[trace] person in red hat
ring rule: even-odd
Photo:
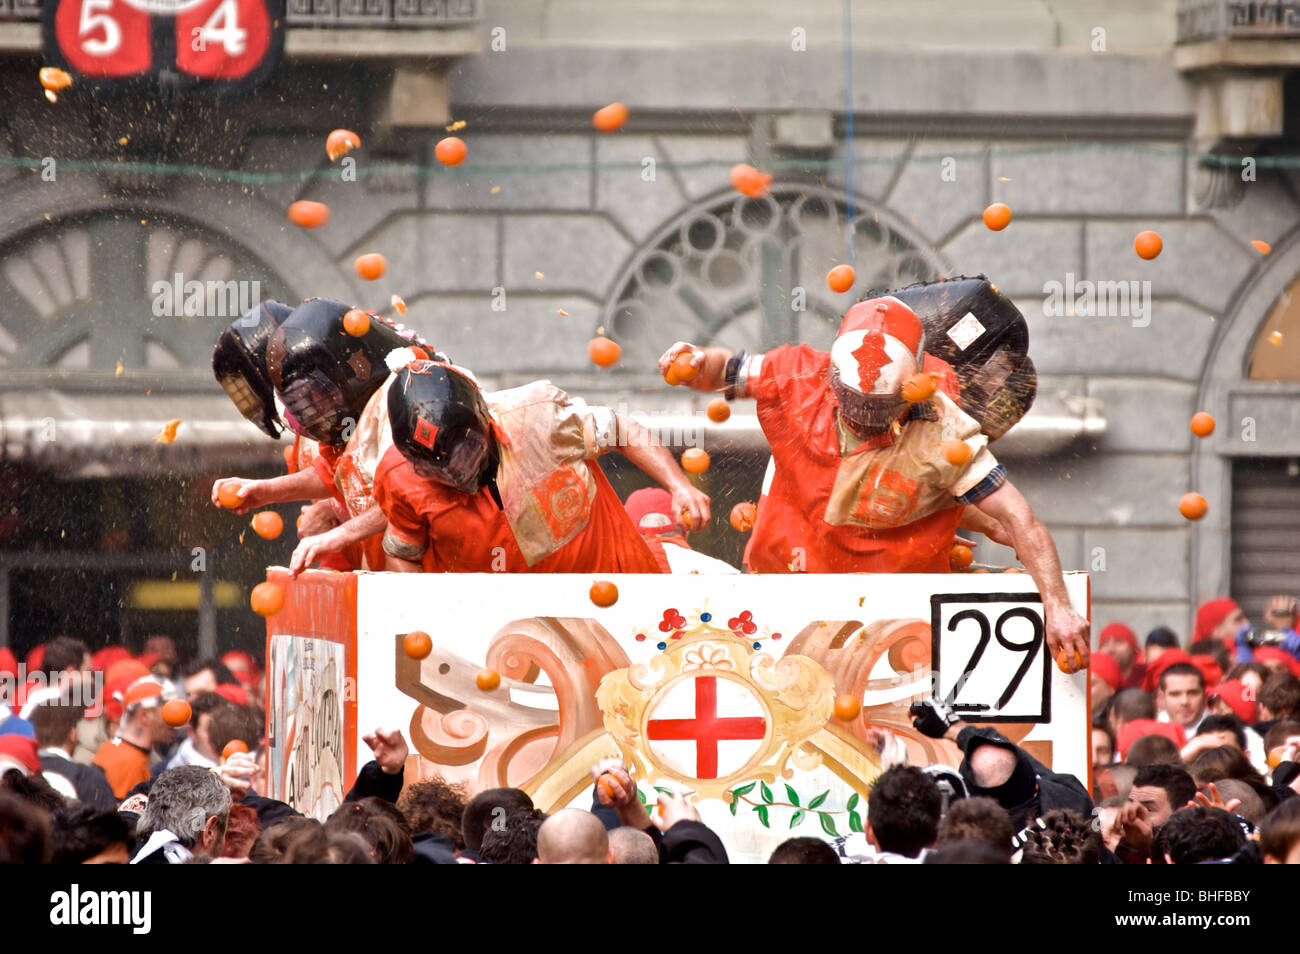
[[[1090,666],[1091,678],[1091,705],[1093,712],[1104,711],[1114,693],[1123,687],[1123,674],[1119,663],[1108,654],[1102,651],[1092,653]]]
[[[94,763],[104,770],[116,798],[121,799],[135,786],[149,779],[151,761],[155,759],[154,746],[170,741],[175,731],[162,720],[161,708],[167,693],[162,683],[149,676],[132,683],[123,696],[123,719],[114,738],[103,745],[95,755]]]
[[[1191,640],[1192,644],[1204,638],[1213,638],[1219,640],[1229,647],[1230,651],[1235,651],[1235,637],[1242,628],[1249,625],[1249,620],[1235,601],[1229,598],[1220,598],[1207,601],[1201,604],[1196,611],[1194,632]]]
[[[1136,719],[1126,723],[1117,739],[1118,758],[1123,759],[1127,754],[1129,749],[1138,739],[1151,735],[1161,735],[1170,739],[1180,751],[1186,744],[1187,736],[1182,726],[1175,723],[1153,719]]]
[[[754,356],[677,341],[660,357],[659,370],[664,375],[684,353],[698,373],[687,384],[695,390],[756,399],[759,421],[771,447],[774,466],[746,552],[747,567],[756,572],[948,572],[950,551],[965,507],[975,508],[1007,537],[1036,583],[1043,600],[1047,639],[1053,655],[1072,672],[1088,666],[1088,622],[1070,606],[1054,542],[992,453],[980,424],[958,406],[959,386],[952,366],[925,351],[925,328],[915,312],[893,295],[860,301],[848,311],[829,354],[804,345],[784,346]],[[959,442],[966,447],[961,454],[947,453]]]
[[[625,509],[652,553],[663,572],[714,574],[738,574],[739,570],[725,562],[695,551],[688,542],[689,531],[681,526],[679,518],[673,514],[672,495],[662,488],[642,488],[630,494],[624,504]]]
[[[1107,653],[1120,664],[1123,676],[1122,688],[1142,688],[1146,667],[1137,637],[1133,630],[1123,623],[1115,622],[1103,628],[1098,639],[1098,648]]]
[[[1257,721],[1258,713],[1256,694],[1248,691],[1244,683],[1238,680],[1225,680],[1217,685],[1208,697],[1208,708],[1212,713],[1220,715],[1235,715],[1244,725],[1251,726]]]

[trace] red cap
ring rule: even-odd
[[[33,739],[14,734],[0,735],[0,756],[9,756],[25,767],[29,775],[39,774],[41,770],[38,754],[37,742]]]
[[[1238,603],[1229,598],[1220,598],[1205,602],[1197,609],[1194,634],[1191,641],[1195,642],[1210,636],[1218,625],[1232,612],[1239,609]]]
[[[246,686],[256,681],[259,670],[258,664],[249,653],[239,650],[231,650],[220,657],[220,661],[236,676],[240,683]]]
[[[142,653],[136,657],[136,661],[146,668],[147,672],[152,670],[152,666],[162,658],[160,654],[156,653]]]
[[[1111,623],[1102,629],[1098,641],[1098,646],[1102,646],[1109,640],[1119,640],[1124,642],[1132,648],[1135,657],[1141,654],[1137,637],[1131,628],[1122,623]]]
[[[865,300],[854,305],[845,314],[837,338],[858,331],[878,331],[897,339],[913,353],[919,362],[924,329],[920,320],[910,308],[897,299],[889,296]]]
[[[114,664],[122,660],[131,659],[130,652],[123,646],[109,646],[101,649],[92,654],[91,661],[92,669],[105,672]]]
[[[16,676],[18,671],[18,663],[15,654],[8,647],[0,647],[0,672],[5,672],[10,674]]]
[[[1090,669],[1115,691],[1120,690],[1124,679],[1122,670],[1118,662],[1106,652],[1096,651],[1091,654]]]
[[[1198,654],[1191,656],[1191,661],[1202,673],[1207,691],[1217,686],[1223,675],[1223,671],[1212,655]]]
[[[1150,735],[1162,735],[1174,742],[1180,751],[1187,744],[1183,727],[1177,723],[1163,722],[1153,719],[1138,719],[1127,723],[1121,731],[1117,745],[1121,759],[1125,757],[1129,749],[1137,739]]]
[[[1158,686],[1161,674],[1171,666],[1177,663],[1193,663],[1192,657],[1182,649],[1168,649],[1159,656],[1148,668],[1145,676],[1143,689],[1148,692],[1154,692]]]
[[[155,699],[161,701],[164,691],[163,685],[151,679],[140,679],[130,685],[123,695],[122,703],[124,708],[130,708],[135,705]]]
[[[1281,662],[1291,674],[1300,677],[1300,661],[1286,651],[1276,646],[1265,646],[1252,649],[1256,661],[1266,664],[1273,662]]]
[[[654,535],[673,532],[676,522],[672,512],[672,498],[670,493],[661,488],[644,488],[631,493],[623,506],[640,533]]]
[[[127,685],[142,677],[149,675],[148,667],[133,659],[123,659],[111,664],[105,672],[105,685],[113,685],[125,681]]]
[[[230,702],[242,706],[247,706],[249,703],[248,693],[242,686],[227,683],[218,685],[214,691],[219,695]]]
[[[41,670],[43,662],[45,649],[44,644],[40,644],[28,652],[25,661],[26,669],[28,673],[33,673]]]
[[[1238,680],[1228,680],[1218,684],[1209,695],[1210,700],[1219,699],[1229,705],[1238,719],[1247,724],[1253,724],[1258,718],[1257,702],[1253,699],[1245,699],[1245,685]]]

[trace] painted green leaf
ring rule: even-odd
[[[824,831],[832,837],[839,837],[833,818],[827,814],[819,814],[821,825]]]
[[[855,809],[859,803],[860,797],[858,793],[854,792],[849,799],[846,808],[851,811]]]
[[[799,806],[800,804],[798,794],[788,783],[785,787],[788,799],[792,805]]]
[[[730,811],[733,816],[735,816],[737,812],[740,800],[733,798],[730,805]]]
[[[794,813],[790,819],[789,828],[793,829],[795,827],[803,821],[807,813],[801,810]]]
[[[757,813],[761,823],[765,827],[770,827],[768,808],[765,804],[764,806],[757,806]]]
[[[655,785],[654,787],[656,791],[670,798],[673,797],[674,793],[673,791],[665,787]]]
[[[759,784],[761,797],[765,803],[770,804],[775,800],[770,789],[765,782],[760,782]]]
[[[749,793],[755,788],[758,783],[754,781],[739,787],[733,790],[733,794],[738,798]]]
[[[814,809],[820,806],[827,798],[829,794],[829,790],[817,796],[810,801],[808,805],[808,809]]]
[[[647,798],[643,790],[638,787],[636,790],[639,800],[643,805],[647,803]]]
[[[861,819],[859,815],[856,811],[850,811],[849,816],[849,827],[851,831],[859,833],[863,832],[863,827]]]

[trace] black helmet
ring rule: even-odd
[[[385,360],[392,350],[412,344],[391,325],[373,313],[367,333],[356,337],[344,331],[343,318],[351,306],[330,299],[311,299],[300,304],[272,336],[267,351],[267,371],[284,404],[286,420],[294,430],[327,445],[346,444],[345,430],[358,420],[368,400],[391,374]]]
[[[497,473],[498,453],[489,411],[477,384],[462,372],[448,364],[430,361],[416,361],[399,370],[388,395],[389,418],[394,444],[419,474],[467,494],[473,494],[491,483]]]
[[[289,306],[268,299],[228,326],[221,335],[214,350],[212,364],[214,375],[243,416],[273,438],[279,438],[281,424],[275,407],[273,386],[266,368],[266,353],[268,341],[276,329],[293,312]]]

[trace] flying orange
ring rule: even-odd
[[[326,149],[329,160],[334,161],[354,149],[360,147],[361,143],[360,139],[354,132],[344,129],[335,129],[327,137]]]
[[[837,293],[848,292],[852,287],[855,280],[855,271],[850,265],[838,265],[831,269],[826,277],[826,281],[831,290]]]
[[[440,162],[449,167],[458,165],[466,159],[467,151],[466,143],[458,137],[450,136],[439,141],[435,148],[435,156]]]
[[[592,119],[593,125],[599,132],[611,132],[620,129],[626,122],[628,118],[628,109],[622,102],[614,102],[596,111]]]
[[[297,200],[287,208],[287,218],[294,224],[304,228],[313,229],[321,227],[329,221],[330,213],[329,207],[323,203],[307,200]]]
[[[589,358],[599,367],[609,367],[615,364],[620,360],[622,350],[620,345],[606,337],[599,336],[590,340],[588,347]]]
[[[1001,231],[1008,226],[1012,218],[1011,209],[1004,203],[993,203],[983,211],[983,221],[987,228],[993,231]]]

